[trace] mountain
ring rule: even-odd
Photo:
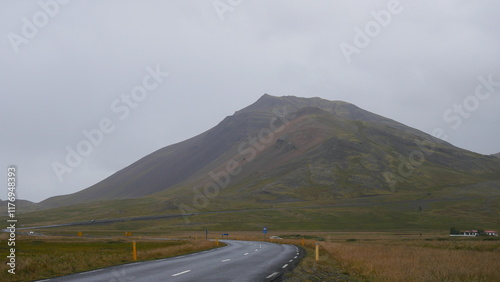
[[[47,208],[40,204],[34,203],[28,200],[16,199],[15,203],[15,209],[16,213],[19,212],[28,212],[40,210]],[[7,216],[8,214],[8,207],[10,202],[6,200],[5,201],[1,200],[0,200],[0,209],[2,212],[1,216],[2,215]]]
[[[499,158],[500,158],[500,153],[496,153],[498,154],[493,154],[491,155]]]
[[[255,206],[268,203],[294,203],[313,200],[323,200],[434,191],[451,187],[459,187],[500,179],[500,160],[491,156],[485,156],[462,149],[415,129],[341,101],[330,101],[319,98],[277,97],[265,94],[255,103],[228,116],[217,125],[203,133],[182,142],[168,146],[146,156],[91,187],[73,194],[49,198],[39,204],[49,207],[59,207],[92,202],[145,197],[155,197],[165,199],[165,206],[175,206],[193,198],[193,187],[217,196],[217,201],[227,208],[229,202],[242,201]]]

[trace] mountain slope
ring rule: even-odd
[[[192,195],[192,187],[202,187],[223,190],[216,200],[243,200],[256,203],[298,201],[386,194],[402,191],[428,190],[459,185],[466,185],[489,180],[500,179],[500,159],[477,154],[458,148],[410,127],[361,109],[348,103],[317,98],[275,97],[266,94],[253,104],[226,118],[213,128],[188,140],[161,149],[143,158],[95,185],[74,194],[50,198],[42,202],[43,206],[59,207],[94,201],[134,198],[151,195],[168,198],[175,204],[187,201]]]
[[[47,208],[39,204],[26,200],[16,199],[15,206],[15,210],[18,212],[28,212],[40,210]],[[8,207],[10,202],[6,200],[5,201],[1,200],[0,201],[0,210],[2,211],[1,215],[3,216],[7,216],[8,214]]]

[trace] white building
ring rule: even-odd
[[[463,232],[465,236],[479,236],[479,232],[476,230],[467,230],[469,231],[465,231]]]
[[[494,231],[485,231],[484,233],[490,236],[498,236],[498,232]]]

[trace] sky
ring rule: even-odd
[[[487,155],[500,152],[500,30],[500,1],[435,1],[385,0],[379,1],[215,0],[170,1],[154,0],[59,0],[15,1],[0,0],[0,77],[1,109],[0,168],[0,180],[6,184],[8,167],[15,166],[17,170],[17,197],[37,202],[52,196],[72,193],[90,186],[162,147],[182,141],[210,129],[226,117],[254,102],[265,93],[275,96],[319,97],[330,100],[342,100],[439,137],[461,148]],[[6,200],[6,187],[0,198]]]

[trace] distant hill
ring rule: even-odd
[[[330,101],[319,98],[277,97],[265,94],[258,101],[226,118],[213,128],[182,142],[168,146],[148,155],[91,187],[73,194],[53,197],[41,202],[41,206],[58,207],[91,202],[121,199],[132,199],[152,195],[168,199],[166,206],[174,206],[193,197],[193,187],[205,187],[217,184],[221,191],[218,200],[245,201],[256,203],[274,203],[361,197],[420,191],[435,191],[448,187],[468,185],[480,182],[500,179],[500,160],[461,149],[408,126],[364,110],[354,105],[340,101]]]
[[[500,158],[500,153],[496,153],[498,154],[493,154],[491,155],[499,158]]]
[[[20,213],[35,211],[44,209],[45,207],[43,205],[31,202],[32,201],[17,199],[14,204],[15,204],[15,209],[16,213]],[[0,210],[2,211],[1,215],[6,216],[8,212],[7,211],[9,202],[7,201],[0,200]]]

